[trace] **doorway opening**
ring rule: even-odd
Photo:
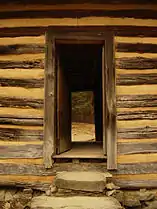
[[[57,146],[56,153],[55,157],[60,158],[105,158],[103,150],[103,126],[102,122],[103,112],[102,105],[103,101],[102,88],[102,49],[103,45],[100,43],[82,43],[78,42],[68,43],[56,43],[57,61],[57,68],[56,66],[57,77],[57,143],[56,141]]]
[[[72,127],[71,132],[72,142],[94,142],[95,140],[95,128],[94,109],[94,95],[92,91],[80,91],[78,92],[72,92],[72,108],[71,129]]]

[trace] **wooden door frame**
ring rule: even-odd
[[[117,169],[117,140],[116,117],[116,81],[115,77],[114,54],[114,34],[110,31],[97,31],[93,29],[89,31],[84,28],[82,31],[76,27],[68,29],[68,28],[63,30],[61,26],[57,29],[49,27],[48,31],[46,33],[46,40],[45,73],[45,89],[44,112],[44,141],[43,152],[44,164],[46,168],[52,168],[52,157],[55,153],[56,133],[56,126],[55,128],[56,120],[56,112],[55,114],[56,106],[56,93],[55,56],[55,44],[59,42],[75,40],[74,41],[88,42],[91,41],[102,43],[105,45],[104,52],[104,61],[103,72],[105,75],[104,86],[106,90],[104,98],[105,98],[105,115],[102,116],[105,117],[105,124],[103,124],[105,127],[106,151],[107,149],[107,169],[112,170]]]

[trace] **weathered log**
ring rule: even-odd
[[[113,182],[122,189],[138,189],[145,188],[150,189],[157,188],[157,180],[152,179],[152,180],[148,178],[149,179],[142,179],[142,175],[141,177],[141,180],[133,180],[135,179],[131,180],[130,179],[124,180],[120,179],[116,179],[116,176],[113,181]]]
[[[117,77],[117,81],[116,79],[117,85],[133,85],[148,84],[156,84],[157,82],[157,74],[155,73],[153,74],[118,74]]]
[[[44,86],[44,78],[42,79],[15,79],[11,78],[13,79],[9,78],[11,79],[4,78],[0,78],[0,85],[3,86],[11,86],[18,87],[33,88],[43,88]]]
[[[127,139],[140,139],[153,138],[157,138],[157,127],[144,127],[140,128],[118,128],[118,138]],[[136,125],[136,122],[135,123]]]
[[[32,45],[24,44],[26,45],[22,44],[24,45],[7,45],[3,46],[5,45],[1,46],[0,44],[0,55],[9,54],[31,54],[40,53],[44,53],[44,45],[40,44],[30,44]]]
[[[139,9],[128,9],[130,8],[124,10],[119,8],[120,9],[115,10],[111,10],[109,9],[105,11],[103,10],[94,10],[90,9],[90,11],[86,10],[81,10],[77,9],[73,10],[60,10],[46,11],[38,10],[40,11],[26,11],[6,12],[1,12],[0,15],[0,19],[22,18],[49,18],[47,17],[56,18],[66,18],[81,17],[93,16],[98,17],[125,17],[132,18],[151,19],[157,19],[157,16],[156,11],[155,11],[148,9],[143,10]]]
[[[157,59],[153,58],[149,58],[137,57],[129,58],[123,57],[125,58],[117,58],[116,61],[116,67],[122,69],[144,69],[142,70],[147,69],[157,69]]]
[[[29,107],[36,108],[40,109],[43,108],[43,101],[42,99],[28,98],[17,98],[5,97],[1,97],[0,102],[0,106],[3,107]]]
[[[0,124],[5,124],[16,125],[31,126],[39,126],[41,125],[42,127],[43,123],[43,118],[39,119],[41,118],[35,118],[37,119],[33,118],[20,118],[4,117],[0,117]]]
[[[29,129],[22,129],[23,126],[22,125],[20,130],[20,128],[15,126],[15,128],[8,128],[4,126],[3,129],[1,126],[0,129],[0,140],[8,141],[6,140],[12,141],[17,140],[21,141],[30,140],[43,140],[43,130],[36,130],[34,127],[34,130],[27,128]]]
[[[29,61],[16,61],[18,62],[10,61],[0,61],[0,68],[3,69],[17,68],[30,69],[35,68],[39,68],[44,69],[44,61],[42,58],[41,60]]]
[[[28,158],[26,159],[30,158],[32,159],[33,158],[42,158],[42,154],[43,150],[42,145],[38,144],[32,144],[18,145],[18,141],[17,144],[4,146],[2,145],[0,145],[0,157],[1,159],[16,158],[23,158],[21,159]]]
[[[157,95],[124,95],[120,96],[117,96],[117,107],[123,108],[127,108],[128,106],[128,108],[139,107],[157,107]]]
[[[116,51],[121,52],[131,52],[146,53],[157,53],[157,44],[153,44],[139,43],[118,43],[116,46]]]
[[[96,30],[100,32],[101,30],[104,31],[109,30],[114,31],[114,34],[118,36],[126,36],[130,37],[135,36],[153,37],[157,37],[157,28],[155,27],[149,27],[149,31],[147,26],[104,26],[103,28],[98,26],[94,28],[91,26],[79,26],[75,29],[79,31],[80,31],[85,29],[89,31],[94,29],[96,32]],[[33,36],[44,35],[47,30],[47,27],[42,26],[40,27],[19,27],[9,28],[5,28],[2,30],[0,30],[0,37],[8,37],[27,36]],[[62,30],[66,30],[69,29],[74,30],[74,27],[66,26],[62,26]],[[54,25],[54,30],[57,29],[57,25],[56,28]]]
[[[137,119],[143,120],[147,119],[149,120],[153,120],[157,119],[157,111],[155,110],[141,110],[137,111],[130,111],[118,112],[117,115],[117,120],[139,120]],[[135,122],[136,124],[136,121]]]
[[[129,143],[118,143],[118,154],[122,154],[124,155],[131,154],[135,154],[150,153],[157,153],[157,143],[153,142],[149,143],[135,143],[131,142]]]

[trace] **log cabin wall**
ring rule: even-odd
[[[53,180],[56,171],[76,169],[75,166],[67,164],[61,165],[56,164],[53,169],[48,170],[44,169],[42,156],[43,134],[43,110],[44,88],[44,58],[45,54],[44,43],[44,36],[47,26],[98,26],[115,31],[115,61],[117,84],[116,88],[117,94],[117,115],[118,137],[118,170],[113,172],[116,183],[124,188],[130,187],[134,188],[139,187],[157,187],[157,89],[157,16],[156,14],[157,6],[148,4],[134,4],[102,5],[98,4],[72,5],[39,5],[41,4],[24,5],[19,3],[12,5],[6,5],[0,4],[0,82],[0,172],[0,185],[5,185],[30,186],[34,188],[45,189]],[[102,166],[97,166],[97,170],[105,171],[107,167],[103,164]],[[83,10],[78,12],[75,10]]]
[[[123,175],[119,176],[119,185],[123,186],[138,187],[156,187],[157,185],[156,177],[157,167],[157,120],[156,116],[157,110],[157,69],[157,37],[146,36],[144,32],[142,37],[135,36],[131,37],[125,36],[126,37],[115,36],[115,57],[116,75],[117,107],[117,116],[118,138],[118,174],[132,174],[127,176]]]

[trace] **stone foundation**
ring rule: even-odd
[[[0,188],[0,209],[31,209],[31,205],[32,199],[38,196],[39,197],[47,196],[52,197],[66,197],[79,196],[102,197],[104,196],[113,197],[118,200],[124,209],[157,209],[157,190],[150,190],[142,189],[134,191],[129,190],[125,190],[125,191],[120,189],[111,183],[109,185],[108,183],[106,190],[102,192],[88,192],[78,191],[67,189],[58,189],[52,185],[48,191],[44,192],[39,191],[26,188],[10,188],[6,187]]]

